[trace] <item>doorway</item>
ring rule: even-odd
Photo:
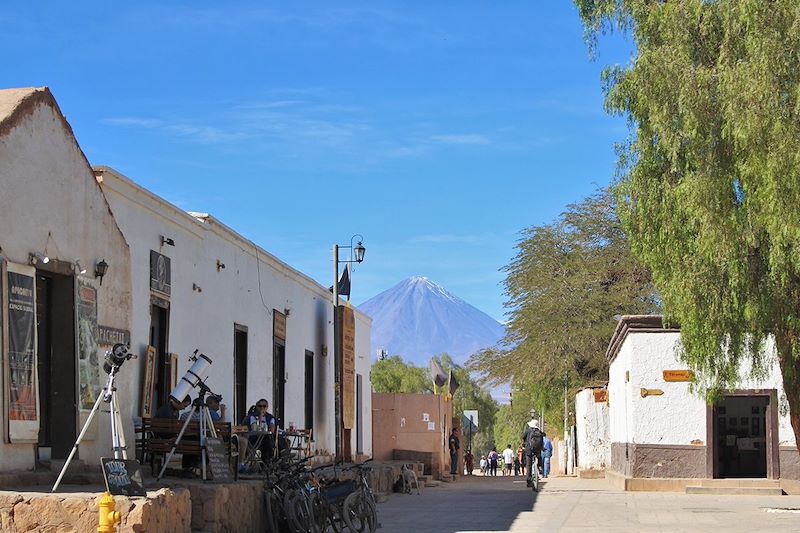
[[[76,346],[75,323],[75,277],[56,273],[36,271],[36,308],[38,352],[37,363],[40,412],[40,427],[38,439],[38,460],[45,463],[52,459],[66,459],[76,440],[77,420]]]
[[[284,428],[285,396],[286,372],[285,361],[285,346],[282,341],[274,340],[273,359],[273,414],[276,418],[278,427]]]
[[[758,395],[739,394],[726,396],[713,407],[714,477],[723,478],[767,478],[772,466],[772,447],[773,433],[770,429],[772,419],[771,412],[771,399],[769,395]]]
[[[168,302],[159,299],[151,304],[150,344],[156,351],[153,389],[154,391],[155,409],[167,403],[171,385],[170,359],[167,352],[169,315]]]
[[[233,423],[239,423],[244,422],[247,415],[247,354],[248,350],[247,327],[238,324],[234,324],[234,416]]]
[[[305,349],[305,422],[304,427],[308,430],[313,430],[314,400],[314,352]]]

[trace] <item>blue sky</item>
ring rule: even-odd
[[[412,275],[426,276],[496,318],[503,321],[503,268],[513,257],[521,229],[551,221],[570,203],[578,201],[612,178],[615,162],[613,143],[626,137],[625,120],[603,114],[600,75],[603,65],[628,62],[631,47],[618,37],[603,39],[596,61],[590,62],[577,15],[570,0],[487,2],[222,2],[216,1],[50,2],[46,5],[6,0],[0,14],[0,87],[50,86],[91,164],[112,166],[146,188],[187,210],[208,212],[322,284],[331,284],[331,244],[348,244],[353,233],[363,234],[368,257],[353,275],[353,302],[359,303]]]

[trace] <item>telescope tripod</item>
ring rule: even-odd
[[[122,421],[116,398],[116,388],[114,384],[115,377],[120,367],[115,365],[110,367],[106,384],[98,396],[96,401],[51,491],[52,493],[56,491],[69,465],[88,429],[95,415],[99,408],[101,401],[110,404],[109,412],[110,416],[112,443],[114,458],[119,459],[127,460],[127,449]]]
[[[203,481],[207,480],[207,462],[206,439],[209,432],[213,438],[217,438],[216,430],[208,407],[205,401],[205,394],[210,390],[200,381],[200,392],[198,396],[192,403],[192,408],[187,417],[173,445],[171,450],[165,459],[157,480],[162,478],[171,459],[187,428],[194,418],[195,413],[199,413],[199,435],[201,455],[201,471]]]

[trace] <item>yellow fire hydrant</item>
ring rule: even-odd
[[[97,533],[114,533],[116,530],[116,526],[121,520],[121,516],[119,512],[115,510],[115,502],[112,496],[109,492],[105,492],[98,505],[99,509],[99,525],[97,529]]]

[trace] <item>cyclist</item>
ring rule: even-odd
[[[523,435],[523,445],[525,450],[527,473],[527,486],[530,487],[532,483],[533,456],[536,456],[538,466],[542,465],[541,453],[543,448],[544,438],[544,434],[539,427],[539,422],[535,417],[535,411],[531,409],[530,414],[531,419],[526,425]]]

